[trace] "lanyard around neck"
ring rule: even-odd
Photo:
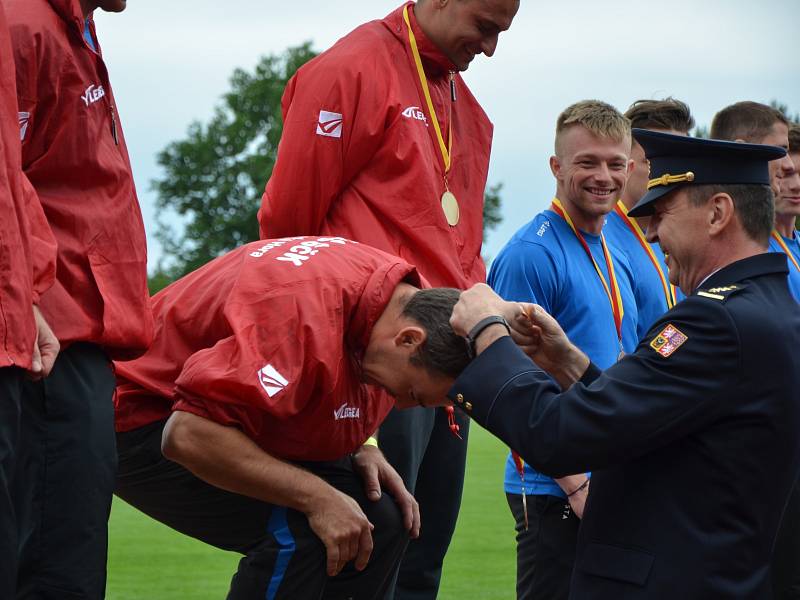
[[[428,118],[432,121],[439,147],[444,162],[445,174],[450,171],[451,162],[452,140],[453,130],[451,118],[448,128],[449,132],[447,146],[445,143],[431,97],[426,75],[425,74],[417,44],[416,39],[411,26],[408,14],[408,4],[403,8],[403,15],[408,31],[409,41],[417,72],[428,110]]]
[[[639,243],[645,251],[653,265],[660,279],[665,296],[668,309],[674,307],[676,303],[676,294],[674,286],[670,284],[666,275],[663,270],[660,262],[656,256],[650,243],[646,240],[646,236],[636,221],[627,216],[627,209],[620,199],[615,207],[616,213],[627,227],[631,230]]]
[[[797,261],[777,230],[773,229],[771,234],[772,236],[780,246],[789,259],[793,264],[796,269],[800,272],[800,265]]]
[[[555,197],[552,202],[551,209],[567,222],[581,244],[592,263],[603,286],[611,306],[615,325],[620,343],[622,339],[621,327],[624,310],[613,264],[604,237],[601,232],[600,240],[609,276],[608,283],[581,232],[577,229],[560,201]]]

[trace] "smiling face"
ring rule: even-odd
[[[489,57],[493,55],[498,42],[499,34],[509,28],[519,7],[519,0],[425,0],[425,4],[432,4],[434,9],[425,29],[429,38],[453,63],[459,71],[465,71],[475,56],[482,53]]]
[[[712,216],[710,202],[697,206],[689,200],[687,189],[683,186],[663,196],[655,202],[654,211],[650,219],[647,230],[647,241],[658,243],[664,253],[670,282],[679,287],[686,294],[691,293],[695,288],[709,273],[707,260],[714,254],[709,251],[710,242],[709,226]]]
[[[557,194],[578,228],[593,232],[598,223],[602,228],[602,218],[611,211],[624,190],[628,176],[634,165],[629,158],[631,150],[631,140],[629,136],[619,140],[597,136],[582,125],[572,125],[559,134],[556,147],[557,155],[551,158],[551,169],[557,180]]]
[[[780,181],[780,194],[776,196],[775,207],[776,214],[788,214],[796,217],[800,217],[800,153],[794,152],[789,154],[789,158],[792,163],[792,170],[783,176]]]

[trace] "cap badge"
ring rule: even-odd
[[[652,189],[653,187],[670,185],[674,183],[691,182],[695,180],[695,174],[691,171],[687,171],[686,173],[679,175],[664,174],[657,178],[650,179],[647,186],[648,190]]]

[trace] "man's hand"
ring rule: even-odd
[[[33,349],[32,364],[29,375],[33,380],[38,380],[49,375],[60,349],[60,345],[56,337],[37,306],[33,305],[32,309],[36,326],[36,337]]]
[[[524,352],[542,369],[552,376],[563,389],[567,389],[582,376],[589,364],[588,358],[575,346],[570,341],[556,320],[540,306],[533,304],[521,303],[518,314],[514,322],[514,339]],[[527,323],[528,335],[522,334]]]
[[[373,547],[373,542],[371,532],[374,527],[354,499],[330,486],[328,486],[324,493],[306,515],[312,529],[325,545],[327,556],[327,576],[336,576],[349,561],[355,559],[355,568],[360,571],[367,566]]]
[[[500,315],[505,317],[514,316],[519,309],[507,306],[513,304],[505,301],[499,296],[486,284],[477,284],[461,293],[451,315],[450,324],[456,334],[466,336],[473,327],[484,318],[493,315]]]
[[[568,498],[569,503],[572,510],[579,519],[582,519],[585,507],[585,503],[588,498],[590,484],[587,484],[584,488],[578,491]]]
[[[313,531],[322,541],[327,550],[327,575],[334,576],[351,560],[355,559],[355,568],[362,571],[368,563],[373,547],[371,531],[373,527],[357,502],[312,473],[268,454],[243,432],[235,427],[225,426],[195,414],[178,410],[171,415],[165,427],[162,439],[162,453],[164,457],[182,465],[207,483],[234,493],[245,495],[274,505],[287,507],[305,514]]]
[[[410,492],[406,489],[401,477],[388,462],[378,447],[367,445],[360,448],[354,456],[354,462],[356,469],[363,480],[367,497],[374,502],[380,499],[382,488],[387,490],[394,499],[401,511],[405,528],[409,532],[410,538],[418,538],[420,529],[420,516],[418,503]]]
[[[539,367],[548,372],[552,371],[571,358],[572,345],[557,321],[540,306],[535,304],[520,303],[520,311],[515,320],[515,329],[519,328],[521,330],[527,326],[528,336],[524,339],[515,339],[521,348]]]

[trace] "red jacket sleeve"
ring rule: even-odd
[[[55,280],[56,268],[57,244],[46,218],[37,194],[26,176],[22,173],[21,177],[29,228],[29,247],[33,281],[33,303],[38,305],[40,296],[52,286]]]
[[[287,86],[283,99],[284,127],[273,172],[267,184],[258,217],[262,239],[302,235],[319,235],[328,210],[349,183],[370,160],[380,146],[385,128],[385,100],[388,93],[387,70],[364,56],[350,56],[335,47],[300,69]]]
[[[185,363],[176,383],[176,400],[172,409],[191,412],[228,426],[237,426],[253,438],[258,438],[265,419],[286,419],[298,414],[314,396],[333,389],[342,360],[345,316],[341,291],[324,285],[320,280],[304,281],[267,293],[255,272],[244,270],[227,301],[224,316],[232,333],[211,347],[196,352]]]

